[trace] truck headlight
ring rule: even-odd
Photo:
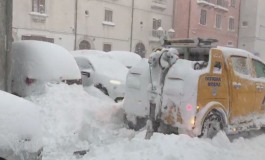
[[[114,85],[120,85],[121,83],[121,81],[115,80],[110,80],[109,82]]]

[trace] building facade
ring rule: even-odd
[[[239,43],[239,48],[241,48],[249,51],[253,53],[258,54],[264,61],[265,59],[265,52],[264,54],[265,46],[265,11],[264,13],[265,7],[265,1],[263,0],[250,0],[252,1],[246,0],[241,0],[241,9],[240,22]]]
[[[47,41],[61,45],[69,50],[82,49],[92,49],[108,51],[113,50],[123,50],[136,52],[143,57],[147,57],[154,47],[161,45],[159,39],[162,35],[159,35],[157,30],[159,27],[168,30],[172,28],[173,16],[173,0],[148,0],[144,1],[140,0],[66,0],[62,1],[58,0],[14,0],[14,7],[13,36],[14,40],[24,40],[31,39]]]
[[[237,47],[238,43],[238,28],[239,20],[240,4],[240,0],[176,0],[175,8],[176,6],[174,28],[176,32],[176,38],[195,38],[199,37],[204,38],[213,38],[219,40],[218,45],[232,47]]]

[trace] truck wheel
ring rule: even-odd
[[[129,129],[133,129],[133,130],[137,131],[143,128],[146,124],[147,120],[146,118],[136,117],[136,124],[131,121],[127,119],[126,115],[124,115],[124,122],[127,126],[128,124]]]
[[[224,123],[223,116],[217,111],[214,110],[210,112],[206,117],[203,123],[201,135],[198,137],[208,138],[212,138],[220,131],[224,129]]]

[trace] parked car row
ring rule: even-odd
[[[55,84],[60,83],[83,85],[84,89],[88,94],[101,98],[103,97],[108,100],[117,102],[123,99],[126,76],[129,68],[133,65],[132,61],[124,59],[122,52],[119,52],[120,55],[115,57],[115,53],[109,53],[93,50],[74,51],[71,53],[62,47],[52,43],[28,40],[13,43],[11,52],[12,62],[10,82],[10,88],[9,90],[12,94],[6,92],[0,91],[0,110],[1,114],[0,119],[0,160],[18,160],[22,159],[33,160],[42,160],[42,147],[40,131],[39,116],[39,107],[20,97],[26,97],[31,95],[42,94],[45,92],[46,86],[49,82]],[[137,54],[128,52],[124,52],[125,56],[129,54]],[[139,57],[134,56],[137,62]],[[130,62],[128,65],[126,62]]]

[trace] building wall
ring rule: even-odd
[[[146,50],[144,55],[148,56],[154,47],[160,45],[159,39],[152,36],[152,29],[153,17],[158,17],[162,19],[162,25],[165,30],[172,28],[173,12],[173,0],[162,0],[162,2],[167,2],[161,6],[154,7],[154,1],[161,2],[157,0],[145,0],[147,1],[137,0],[78,0],[77,11],[77,27],[75,31],[75,0],[46,0],[46,12],[40,15],[32,12],[32,1],[26,0],[14,0],[14,15],[20,15],[18,16],[14,16],[13,35],[15,40],[21,40],[23,35],[36,35],[54,39],[54,43],[61,45],[69,50],[74,50],[75,42],[75,32],[77,32],[76,39],[76,49],[79,49],[79,44],[84,40],[88,41],[91,45],[91,49],[103,50],[103,44],[111,44],[113,50],[120,50],[135,51],[135,48],[138,43],[143,43]],[[113,10],[113,23],[104,23],[105,9]],[[132,38],[131,35],[131,30],[132,18],[133,16],[133,27]],[[132,2],[134,1],[134,14],[132,15]]]
[[[242,0],[241,7],[241,16],[240,23],[241,21],[240,30],[239,47],[259,55],[264,61],[265,59],[265,51],[264,53],[265,47],[264,45],[265,41],[265,20],[264,22],[265,16],[265,12],[264,14],[265,6],[265,1],[259,0],[247,1],[249,0]],[[242,24],[243,22],[247,22],[248,26],[243,26]]]
[[[218,45],[227,46],[228,42],[232,42],[232,47],[237,47],[238,33],[239,12],[240,0],[235,1],[237,2],[235,7],[231,7],[230,0],[225,2],[229,4],[225,7],[227,10],[222,9],[218,9],[216,4],[216,0],[210,0],[211,4],[203,3],[198,3],[202,0],[193,0],[189,1],[185,0],[177,0],[177,4],[183,4],[176,7],[182,8],[182,11],[177,11],[176,18],[179,20],[175,23],[181,23],[176,26],[176,36],[179,38],[195,38],[199,37],[204,38],[214,38],[219,40]],[[206,25],[200,25],[200,15],[202,9],[207,10],[207,18]],[[235,25],[235,30],[229,31],[228,27],[229,23],[229,17],[233,17],[235,22],[234,27]],[[222,18],[221,29],[216,28],[216,14],[220,14]],[[190,14],[188,12],[190,7]],[[183,12],[184,14],[180,14]],[[189,31],[188,33],[187,28]],[[190,2],[190,6],[189,5]]]
[[[41,36],[54,39],[54,43],[59,44],[63,44],[63,46],[69,50],[73,50],[74,44],[74,37],[73,32],[74,34],[74,4],[75,4],[73,0],[66,0],[62,1],[58,0],[46,0],[46,4],[45,8],[46,12],[44,14],[40,14],[32,12],[32,1],[26,0],[14,0],[13,9],[14,20],[13,21],[13,36],[14,40],[21,40],[23,34],[28,36],[32,35],[37,36]]]

